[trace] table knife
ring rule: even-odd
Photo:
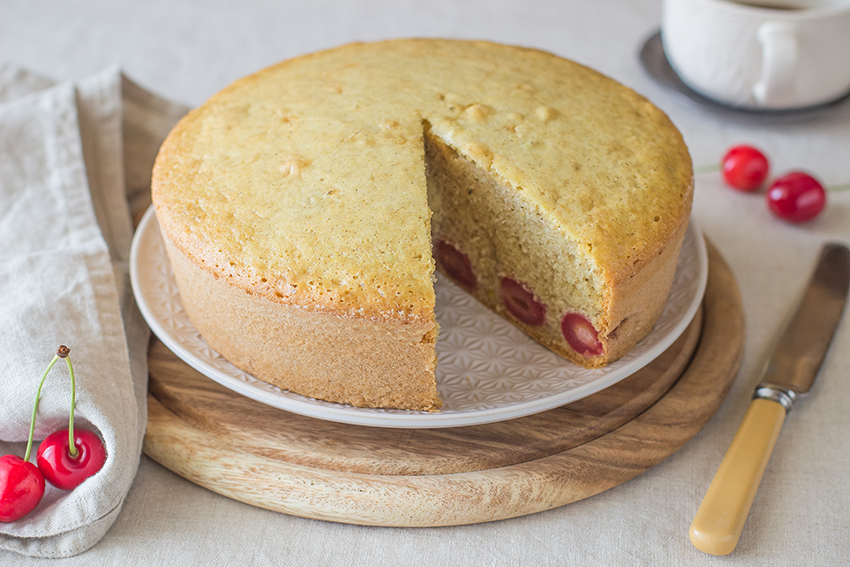
[[[769,458],[786,416],[801,395],[810,390],[840,320],[850,285],[850,250],[844,245],[832,243],[825,245],[798,308],[775,346],[764,368],[747,412],[698,510],[689,530],[690,541],[700,550],[711,555],[726,555],[733,551],[737,544]]]

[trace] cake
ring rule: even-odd
[[[635,92],[588,68],[543,51],[478,41],[416,39],[352,44],[282,62],[233,83],[180,121],[162,145],[154,167],[152,189],[155,209],[185,309],[205,341],[235,365],[272,384],[305,396],[363,407],[437,410],[441,404],[435,384],[435,273],[437,269],[543,345],[580,365],[599,368],[623,355],[650,331],[666,302],[690,212],[693,188],[691,160],[680,134],[664,113]]]

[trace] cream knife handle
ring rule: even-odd
[[[786,416],[786,408],[775,400],[756,398],[752,402],[698,510],[689,530],[690,540],[697,549],[712,555],[725,555],[733,551],[737,544],[766,466]]]

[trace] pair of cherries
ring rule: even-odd
[[[768,207],[778,218],[794,223],[800,223],[813,219],[821,213],[826,204],[826,191],[823,185],[812,176],[804,172],[794,171],[775,179],[768,188],[766,196]],[[724,179],[728,185],[740,191],[751,192],[758,190],[768,177],[769,163],[765,155],[758,149],[747,145],[739,145],[730,149],[723,158],[721,163]]]
[[[62,344],[45,371],[40,382],[32,415],[27,448],[23,458],[13,455],[0,456],[0,522],[10,522],[18,520],[33,510],[40,502],[45,490],[45,480],[60,489],[71,490],[101,469],[106,459],[105,447],[99,437],[91,431],[74,428],[75,384],[73,367],[68,357],[70,349]],[[29,461],[32,446],[35,421],[41,390],[47,375],[58,359],[65,359],[71,378],[71,403],[69,427],[52,433],[42,441],[37,452],[37,466]]]

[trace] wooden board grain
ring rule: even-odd
[[[153,341],[149,355],[150,369],[149,421],[144,448],[145,454],[198,485],[249,504],[298,516],[367,525],[404,526],[438,526],[484,522],[528,514],[567,504],[619,485],[662,461],[694,436],[721,405],[740,365],[744,341],[743,310],[734,277],[716,249],[709,244],[709,281],[702,309],[684,335],[660,357],[634,375],[586,399],[536,415],[493,424],[433,430],[361,427],[317,420],[272,408],[231,392],[187,366],[158,341]]]

